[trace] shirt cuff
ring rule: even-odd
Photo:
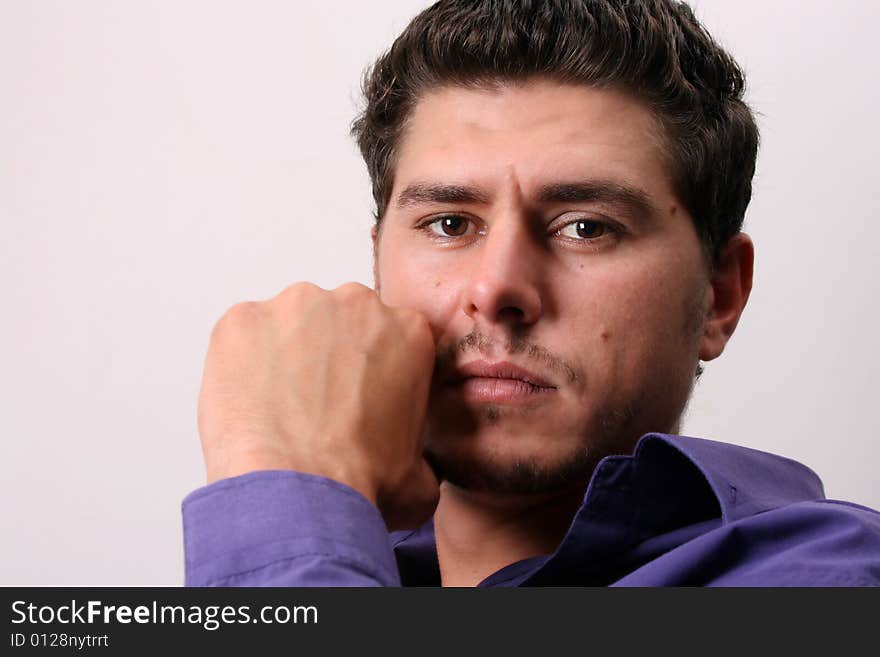
[[[196,490],[184,498],[182,505],[186,580],[186,586],[235,585],[334,586],[363,585],[365,581],[384,586],[399,586],[399,575],[385,522],[377,508],[353,488],[325,477],[286,470],[266,470],[221,480]],[[258,572],[278,571],[279,563],[287,563],[283,582],[266,582]],[[298,558],[310,572],[298,577],[295,564]],[[317,571],[306,564],[314,565],[316,560],[324,562]],[[320,572],[322,581],[314,581],[314,572]]]

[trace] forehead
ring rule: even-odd
[[[491,190],[512,180],[525,194],[554,182],[575,179],[601,179],[644,189],[661,201],[672,194],[671,174],[662,145],[662,130],[648,107],[621,91],[534,80],[526,83],[500,85],[494,88],[477,89],[453,86],[432,90],[421,97],[408,120],[398,149],[392,197],[414,182],[463,183]]]

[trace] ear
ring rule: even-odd
[[[748,234],[740,232],[729,239],[719,251],[710,283],[709,300],[703,334],[701,341],[699,358],[703,361],[709,361],[719,357],[733,333],[747,302],[752,287],[754,256],[754,246]]]
[[[378,224],[374,224],[371,229],[372,250],[373,256],[373,288],[377,294],[380,293],[380,288],[378,272],[378,251],[379,229]]]

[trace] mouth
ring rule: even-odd
[[[471,402],[512,403],[532,402],[557,390],[556,386],[544,377],[519,366],[506,362],[494,363],[480,360],[466,364],[456,369],[445,381],[447,388]]]

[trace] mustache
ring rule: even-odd
[[[510,354],[524,354],[529,361],[540,365],[534,369],[549,370],[561,375],[571,384],[579,382],[580,377],[575,369],[562,357],[541,346],[516,335],[508,335],[501,339],[491,337],[474,328],[471,332],[459,339],[442,347],[438,346],[435,361],[435,373],[441,376],[449,374],[456,366],[462,354],[473,352],[491,358],[495,355]],[[528,366],[528,362],[524,362],[522,366]]]

